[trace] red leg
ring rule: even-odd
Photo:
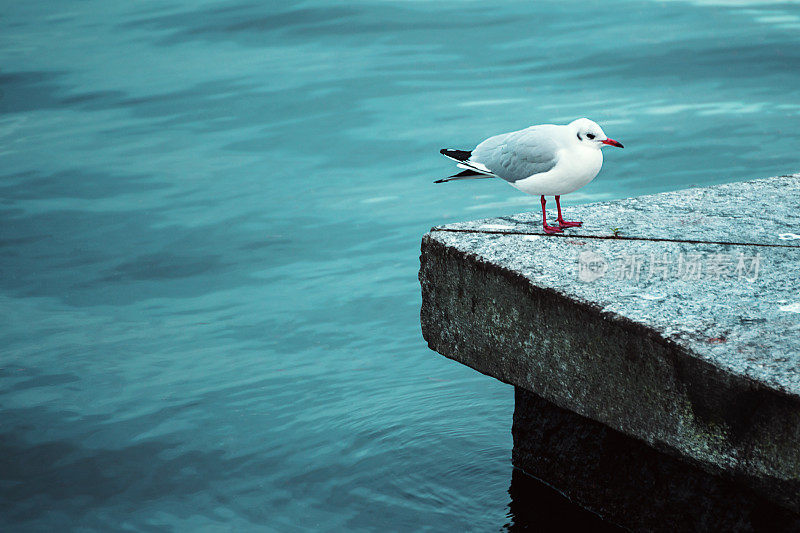
[[[564,231],[560,228],[547,225],[546,212],[545,206],[546,204],[546,200],[543,194],[541,197],[541,202],[543,218],[543,228],[545,233],[549,234],[558,233]]]
[[[557,206],[558,210],[558,216],[557,220],[560,228],[579,227],[583,224],[579,221],[570,222],[572,221],[566,221],[563,219],[560,204],[560,196],[555,196]]]

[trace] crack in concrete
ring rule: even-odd
[[[542,237],[571,238],[606,240],[625,240],[659,242],[670,242],[696,244],[706,244],[740,246],[749,246],[783,248],[800,248],[800,244],[795,245],[789,244],[752,243],[740,242],[712,241],[708,241],[685,239],[672,239],[652,237],[643,237],[603,235],[565,234],[551,234],[519,232],[499,230],[488,230],[466,229],[434,227],[429,232],[444,232],[485,234],[490,235],[526,235]]]

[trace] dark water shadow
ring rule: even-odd
[[[512,532],[523,531],[554,532],[571,531],[620,532],[625,530],[602,520],[599,516],[582,508],[551,487],[515,468],[512,472],[511,484],[508,491],[511,498],[508,508],[509,522],[503,526],[503,530]]]

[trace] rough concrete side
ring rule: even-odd
[[[423,298],[421,317],[423,335],[433,350],[507,383],[532,391],[557,405],[642,440],[661,451],[698,465],[707,471],[734,478],[776,502],[794,510],[800,510],[800,460],[797,447],[800,440],[800,404],[796,397],[783,395],[755,381],[722,371],[648,329],[618,316],[610,316],[586,303],[569,300],[555,291],[538,288],[523,276],[438,242],[433,234],[423,238],[420,278]]]
[[[512,460],[516,467],[557,487],[571,499],[611,521],[632,530],[655,532],[694,531],[800,531],[800,515],[779,507],[733,481],[709,474],[698,467],[657,451],[645,444],[599,423],[558,407],[530,392],[516,386],[513,433],[514,445]]]

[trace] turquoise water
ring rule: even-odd
[[[564,201],[578,203],[786,173],[800,169],[800,5],[795,2],[389,2],[183,2],[72,1],[6,2],[0,16],[0,298],[2,302],[0,381],[0,527],[17,530],[82,528],[106,530],[495,530],[573,519],[548,500],[510,496],[513,389],[430,352],[419,334],[419,238],[433,224],[538,209],[538,201],[490,179],[433,186],[432,180],[451,174],[452,166],[437,153],[440,147],[470,148],[487,136],[541,122],[565,122],[588,115],[627,148],[607,153],[605,167],[596,181]]]

